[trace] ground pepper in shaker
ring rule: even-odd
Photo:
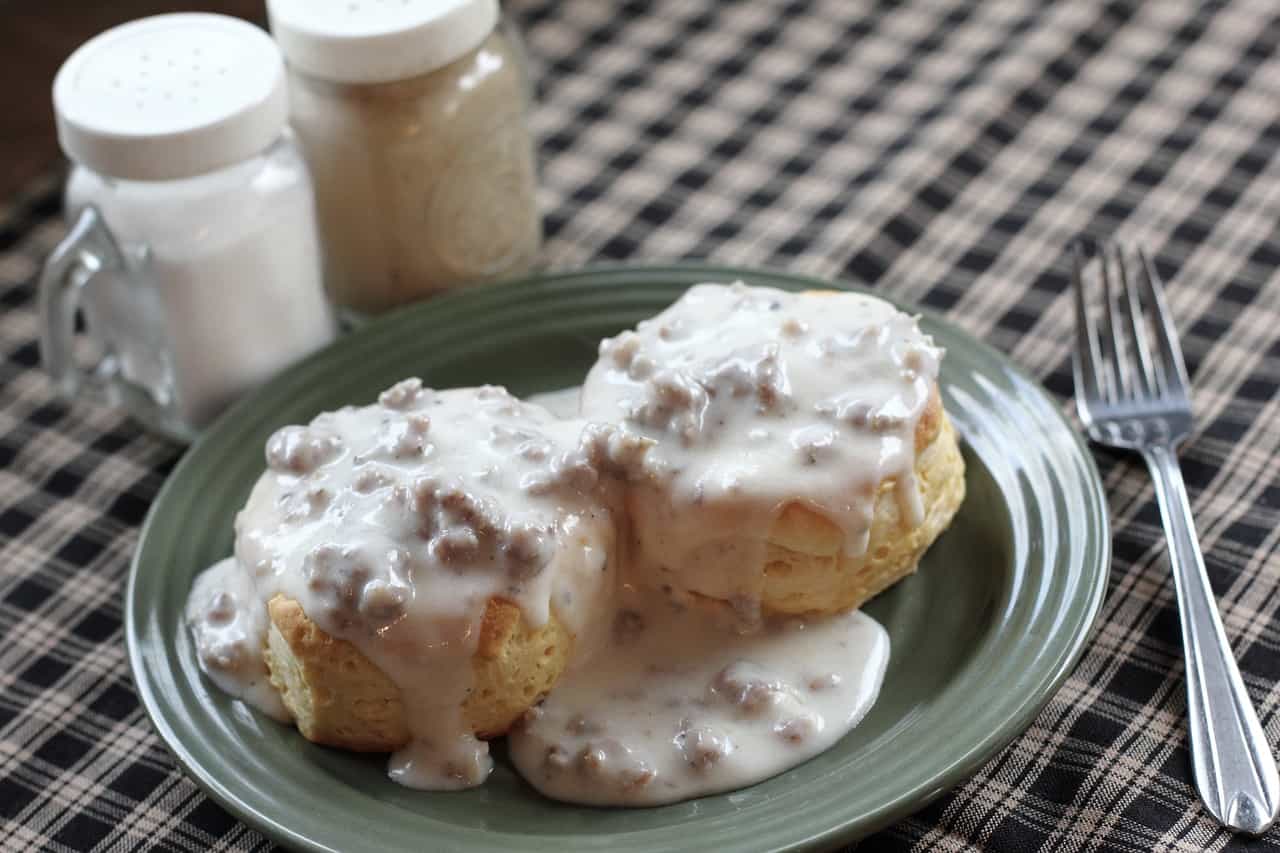
[[[357,316],[380,312],[457,286],[508,276],[529,269],[541,243],[541,224],[536,205],[533,143],[527,120],[530,89],[520,47],[509,27],[500,27],[497,0],[267,0],[271,28],[289,66],[291,119],[315,179],[329,291],[336,304]]]
[[[74,163],[65,194],[71,233],[52,253],[41,278],[42,361],[63,394],[71,398],[96,397],[124,407],[148,425],[178,439],[189,439],[241,394],[334,339],[336,326],[323,289],[312,183],[289,131],[284,63],[276,45],[263,29],[230,17],[208,14],[169,14],[134,21],[100,34],[72,53],[55,78],[53,96],[60,145]],[[72,353],[77,311],[103,356],[90,370],[79,366]]]

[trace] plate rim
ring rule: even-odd
[[[973,743],[967,751],[931,777],[931,784],[920,784],[875,807],[867,818],[850,817],[780,847],[778,851],[809,850],[844,843],[882,829],[918,811],[974,774],[986,762],[1024,733],[1069,677],[1096,631],[1107,588],[1112,555],[1111,528],[1105,488],[1088,444],[1040,382],[1010,357],[937,311],[851,280],[759,266],[741,266],[702,261],[646,262],[597,262],[572,268],[534,271],[523,277],[465,288],[397,309],[361,324],[354,332],[371,335],[384,326],[405,322],[406,317],[487,291],[549,281],[564,283],[607,276],[712,280],[736,280],[762,276],[773,281],[867,293],[955,332],[987,359],[996,363],[1035,393],[1072,437],[1071,449],[1081,463],[1080,493],[1093,511],[1098,559],[1083,607],[1082,630],[1075,634],[1057,664],[1003,725]],[[240,800],[190,756],[173,727],[163,718],[154,687],[145,676],[143,640],[139,628],[136,593],[143,546],[148,540],[155,517],[202,447],[223,426],[257,405],[275,381],[300,369],[351,336],[347,335],[296,363],[238,401],[214,421],[182,455],[153,498],[143,522],[130,561],[124,594],[124,627],[130,675],[143,710],[164,747],[184,774],[224,809],[271,840],[299,850],[330,851],[330,847],[296,831]]]

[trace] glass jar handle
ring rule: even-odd
[[[55,248],[45,263],[39,282],[40,346],[42,364],[61,394],[71,399],[85,389],[97,400],[111,401],[110,370],[97,369],[86,371],[76,364],[74,356],[75,319],[84,289],[98,273],[108,270],[125,271],[122,253],[95,206],[89,204],[81,212],[68,234]]]

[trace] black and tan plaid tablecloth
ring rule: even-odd
[[[1199,432],[1182,457],[1206,558],[1227,630],[1270,740],[1280,744],[1280,403],[1280,4],[1266,0],[1114,2],[768,0],[632,2],[523,0],[507,7],[525,29],[538,78],[547,264],[563,268],[591,261],[705,258],[858,280],[940,311],[1032,371],[1067,405],[1072,315],[1064,246],[1081,232],[1140,241],[1158,256],[1194,380]],[[0,844],[7,850],[262,850],[271,845],[217,807],[177,770],[147,722],[132,689],[121,628],[123,584],[144,513],[179,453],[108,409],[58,402],[39,370],[33,278],[42,257],[62,234],[56,175],[0,207]],[[1098,454],[1115,528],[1115,556],[1101,622],[1074,674],[1027,731],[965,783],[918,814],[858,845],[856,850],[1280,850],[1280,831],[1252,843],[1231,838],[1206,818],[1189,780],[1180,638],[1159,518],[1148,478],[1134,458]]]

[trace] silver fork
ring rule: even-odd
[[[1219,822],[1235,831],[1256,835],[1270,828],[1280,807],[1280,784],[1275,759],[1245,689],[1221,623],[1200,550],[1176,450],[1192,431],[1190,384],[1161,282],[1147,254],[1139,248],[1135,264],[1119,246],[1098,248],[1104,308],[1099,329],[1087,305],[1084,247],[1077,241],[1073,251],[1077,342],[1072,358],[1077,410],[1090,438],[1097,443],[1141,453],[1151,472],[1167,538],[1183,637],[1193,775],[1204,805]],[[1150,312],[1155,344],[1150,340],[1145,309]]]

